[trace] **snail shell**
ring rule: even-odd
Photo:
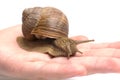
[[[31,40],[38,39],[49,38],[53,38],[55,39],[61,37],[68,37],[68,21],[65,15],[59,10],[55,8],[51,7],[45,7],[43,8],[39,7],[35,7],[33,8],[29,8],[24,10],[23,12],[22,23],[23,23],[22,25],[22,29],[23,35],[24,35],[26,39]]]

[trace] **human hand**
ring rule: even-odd
[[[119,57],[120,49],[119,51],[120,45],[120,43],[119,42],[115,43],[111,43],[95,44],[87,43],[78,45],[78,47],[83,53],[83,55],[79,54],[76,54],[76,56],[72,57],[69,59],[68,59],[64,57],[51,58],[46,54],[34,52],[30,52],[26,51],[19,46],[16,41],[16,39],[18,36],[22,36],[21,28],[20,24],[19,26],[10,27],[10,28],[3,30],[0,31],[1,34],[0,35],[1,36],[0,43],[1,44],[0,51],[0,73],[8,76],[17,77],[21,78],[34,80],[45,79],[52,80],[57,79],[61,79],[68,78],[76,76],[81,76],[93,73],[102,72],[119,72],[120,65],[119,61]],[[84,40],[88,38],[81,36],[75,36],[77,37],[73,37],[73,39],[78,40]]]
[[[115,41],[117,42],[105,43],[95,43],[83,44],[79,45],[78,49],[79,47],[79,49],[81,48],[84,54],[82,58],[81,56],[79,59],[80,62],[79,63],[83,64],[86,68],[87,69],[87,73],[89,74],[98,73],[110,73],[108,72],[113,73],[120,73],[120,41]]]
[[[67,78],[72,77],[78,75],[85,75],[86,73],[84,68],[85,67],[81,65],[71,61],[73,60],[71,59],[68,60],[68,59],[64,57],[50,58],[49,55],[41,53],[33,52],[29,52],[23,49],[18,45],[17,41],[17,37],[22,36],[23,36],[21,30],[21,25],[16,26],[12,27],[11,27],[0,31],[0,50],[0,73],[8,76],[21,78],[25,79],[36,80],[42,79],[55,80]],[[78,38],[84,39],[84,37],[80,37]]]

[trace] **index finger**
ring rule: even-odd
[[[113,48],[120,49],[120,41],[116,41],[118,42],[106,43],[98,43],[90,44],[90,46],[92,49],[105,48]]]

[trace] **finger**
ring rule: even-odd
[[[103,57],[77,57],[79,58],[74,57],[72,59],[71,57],[71,62],[73,62],[81,65],[81,64],[85,66],[88,71],[88,74],[97,73],[102,73],[111,72],[120,73],[120,59],[118,58]]]
[[[93,49],[106,48],[113,48],[120,49],[120,42],[114,42],[112,43],[98,43],[92,44],[89,46]]]
[[[120,58],[120,49],[110,48],[102,48],[100,49],[80,49],[83,53],[82,57],[83,56],[92,56],[95,57],[93,56],[104,57],[111,57]],[[80,53],[79,56],[81,56]],[[77,55],[78,57],[78,54]]]
[[[77,41],[82,40],[87,40],[89,39],[85,36],[80,35],[78,36],[71,37],[71,39],[75,40],[79,40]]]
[[[117,42],[116,42],[108,44],[108,47],[113,48],[120,49],[120,41],[119,41]]]

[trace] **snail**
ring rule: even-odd
[[[49,45],[53,47],[49,47],[48,51],[46,48],[47,53],[50,55],[55,57],[60,56],[64,56],[68,58],[70,58],[70,56],[74,56],[76,52],[83,53],[77,49],[76,45],[82,43],[94,41],[94,40],[77,41],[73,40],[68,37],[68,33],[69,29],[68,20],[64,13],[58,9],[53,7],[35,7],[31,8],[28,8],[23,10],[22,19],[22,32],[25,38],[25,39],[30,41],[31,39],[31,41],[42,40],[46,41],[46,43],[50,41]],[[47,47],[49,46],[45,44],[41,44],[43,45]]]

